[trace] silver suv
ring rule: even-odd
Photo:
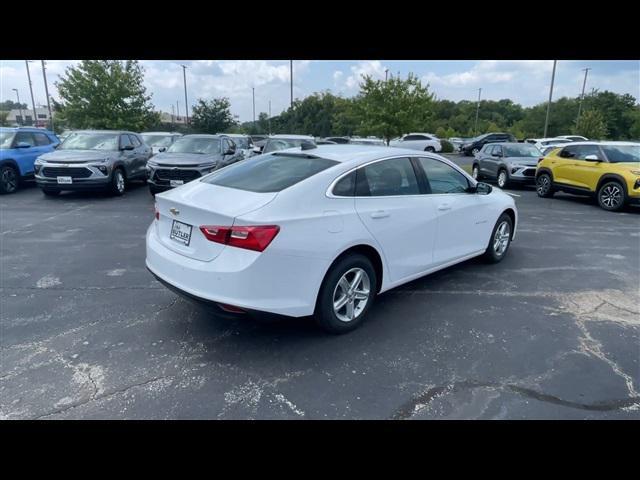
[[[55,151],[42,155],[36,159],[34,167],[36,182],[46,196],[54,196],[65,190],[107,190],[116,195],[122,195],[125,191],[127,182],[135,179],[144,180],[146,173],[146,164],[151,155],[151,148],[144,143],[138,134],[126,131],[85,130],[72,132]]]
[[[226,135],[193,134],[180,137],[165,151],[154,156],[147,164],[147,180],[151,195],[176,187],[205,175],[212,171],[242,160],[244,156],[230,137]]]

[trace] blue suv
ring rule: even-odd
[[[16,191],[21,180],[34,179],[34,161],[41,155],[52,151],[61,143],[56,135],[49,131],[32,127],[20,127],[16,128],[0,128],[0,194],[11,193]]]

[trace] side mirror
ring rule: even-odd
[[[168,149],[165,147],[161,147],[160,149],[159,147],[159,152],[164,152]]]
[[[598,155],[587,155],[584,159],[585,161],[594,162],[598,162],[602,161],[596,156]]]
[[[254,147],[252,150],[253,152],[257,154],[261,154],[262,150],[260,147]]]
[[[31,148],[31,145],[25,142],[19,142],[16,146],[16,148]]]
[[[123,151],[129,151],[134,150],[134,146],[132,145],[127,145],[123,147],[121,147],[122,152]]]
[[[502,157],[502,154],[500,153],[492,153],[492,157]]]
[[[492,186],[486,183],[482,182],[478,182],[474,188],[473,186],[471,190],[470,188],[471,193],[474,193],[482,195],[487,195],[491,193],[493,188]]]

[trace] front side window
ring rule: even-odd
[[[20,143],[26,143],[33,147],[37,144],[32,133],[28,132],[17,132],[15,140],[15,144],[17,145]]]
[[[389,196],[412,195],[419,194],[420,191],[415,173],[413,167],[409,158],[396,158],[378,162],[365,166],[358,170],[358,196]]]
[[[406,141],[417,140],[424,140],[425,138],[424,136],[420,135],[408,135],[404,137],[405,142]]]
[[[212,154],[220,154],[221,143],[219,138],[197,137],[181,137],[174,142],[167,150],[167,152],[174,153]]]
[[[45,146],[50,144],[51,142],[48,136],[42,133],[36,133],[34,134],[36,143],[38,146]]]
[[[602,149],[610,163],[630,162],[640,162],[640,146],[632,145],[602,145]]]
[[[583,160],[590,155],[595,155],[598,159],[602,160],[602,155],[600,149],[597,145],[580,145],[575,147],[575,154],[573,158]]]
[[[244,161],[235,163],[218,171],[202,181],[214,185],[260,193],[278,192],[310,177],[339,163],[335,161],[321,158],[309,158],[303,156],[280,154],[276,153],[271,155],[253,157]]]
[[[129,135],[123,134],[122,136],[121,134],[120,147],[120,148],[124,148],[128,146],[133,146],[129,137]]]
[[[138,147],[142,144],[136,135],[129,135],[130,140],[132,145],[137,148]]]
[[[109,150],[114,151],[118,150],[118,141],[119,135],[112,133],[90,133],[76,132],[67,137],[58,149],[65,150]]]
[[[465,193],[469,187],[469,183],[466,177],[452,167],[440,161],[429,158],[420,157],[419,161],[426,175],[432,194]]]
[[[234,137],[234,141],[236,145],[239,149],[248,149],[250,148],[250,144],[248,138],[244,137]]]

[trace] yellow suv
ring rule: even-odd
[[[600,206],[605,210],[617,211],[623,208],[625,204],[640,204],[640,143],[626,142],[574,142],[553,150],[538,162],[536,173],[536,189],[539,196],[545,198],[550,197],[557,191],[580,195],[596,197]]]

